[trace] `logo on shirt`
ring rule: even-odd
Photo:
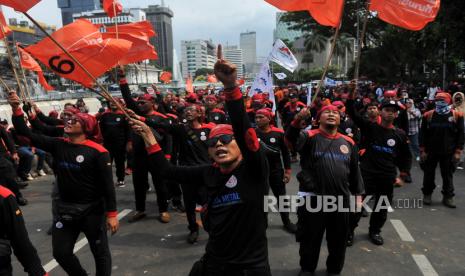
[[[348,128],[344,131],[348,134],[351,134],[352,133],[352,129],[350,128]]]
[[[349,147],[348,149],[347,145],[341,145],[340,147],[340,151],[344,154],[348,154],[349,152]]]
[[[215,116],[214,118],[215,120],[219,120],[219,116]]]
[[[58,221],[55,226],[56,226],[57,229],[59,229],[63,228],[63,224],[62,223]]]
[[[116,121],[119,122],[121,121],[121,118],[117,117],[119,118],[116,118]]]
[[[80,163],[84,162],[84,156],[82,155],[78,155],[76,158],[76,162]]]
[[[452,116],[448,118],[448,121],[452,123],[453,121],[454,123],[454,116],[453,118]]]
[[[387,142],[388,146],[392,147],[396,145],[396,143],[394,139],[389,139]]]
[[[233,187],[237,186],[237,179],[233,174],[226,183],[225,186],[229,188],[235,188]]]
[[[187,120],[185,119],[182,120],[183,123],[187,123]]]
[[[274,138],[270,138],[270,142],[272,143],[276,143],[276,139]]]

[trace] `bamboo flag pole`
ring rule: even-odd
[[[3,78],[0,77],[0,82],[4,87],[7,91],[7,95],[9,92],[10,91],[11,91],[9,87],[3,79]]]
[[[315,94],[312,99],[311,104],[310,102],[309,106],[312,106],[315,101],[317,97],[320,92],[322,86],[331,62],[334,52],[338,37],[339,37],[340,30],[341,26],[337,27],[339,28],[336,28],[332,43],[330,50],[330,52],[326,62],[322,76],[318,84]]]
[[[366,12],[364,16],[363,26],[362,31],[359,42],[358,43],[358,48],[356,60],[355,70],[354,74],[355,84],[355,89],[357,92],[358,88],[358,83],[360,72],[361,53],[363,45],[364,38],[366,33],[368,18],[368,12]]]
[[[124,114],[127,118],[131,118],[130,117],[125,110],[121,104],[113,98],[106,88],[100,83],[97,80],[82,64],[51,35],[33,18],[26,12],[22,13],[32,22],[54,43],[74,62],[85,72],[101,90],[102,91],[101,95],[107,100],[111,102],[117,106]]]
[[[12,53],[10,48],[9,45],[8,39],[5,33],[4,27],[1,23],[0,26],[1,32],[4,38],[5,47],[6,47],[10,63],[12,67],[13,72],[20,90],[20,95],[24,102],[26,100],[24,91],[23,89],[16,70],[14,61]]]
[[[118,17],[116,13],[116,4],[114,0],[112,4],[114,15],[114,20],[116,35],[116,39],[119,39],[118,20],[117,17]],[[114,74],[115,82],[119,81],[117,79],[118,72],[117,74],[117,67],[115,67]],[[118,61],[118,65],[119,67],[119,63]]]
[[[31,100],[31,98],[29,88],[27,81],[26,74],[25,76],[25,71],[22,65],[22,57],[20,53],[18,48],[18,44],[15,42],[16,47],[19,59],[19,67],[22,73],[24,82],[25,84],[26,94],[29,101]]]

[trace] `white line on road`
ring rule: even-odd
[[[412,254],[412,256],[424,276],[437,276],[439,275],[435,270],[425,255],[422,255]]]
[[[44,266],[43,265],[44,270],[48,273],[49,272],[58,266],[57,260],[53,259]],[[73,252],[75,253],[81,249],[85,246],[86,246],[88,242],[86,238],[84,238],[80,240],[75,244],[74,250]],[[133,210],[129,209],[125,209],[119,213],[118,213],[117,217],[119,221],[120,220],[130,213]]]
[[[401,220],[397,220],[391,219],[390,221],[393,226],[397,232],[400,237],[402,241],[409,242],[414,242],[414,240],[413,238]]]

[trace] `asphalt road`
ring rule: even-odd
[[[429,275],[465,275],[465,180],[465,171],[458,171],[455,175],[456,199],[457,209],[449,209],[441,205],[440,187],[433,195],[434,205],[421,208],[400,208],[420,202],[422,173],[415,164],[412,173],[415,182],[395,190],[396,208],[388,216],[388,220],[383,229],[385,244],[381,246],[375,246],[368,241],[368,218],[363,218],[355,236],[355,244],[347,250],[346,261],[342,275]],[[127,223],[129,209],[134,209],[132,178],[128,176],[126,188],[117,188],[118,209],[122,217],[120,231],[109,240],[113,259],[113,275],[164,275],[179,276],[187,275],[193,263],[202,256],[208,235],[202,231],[198,243],[192,246],[186,242],[187,226],[184,214],[171,212],[172,220],[169,224],[162,224],[156,218],[155,193],[148,194],[147,211],[149,215],[145,220],[132,224]],[[31,240],[38,250],[43,265],[50,271],[50,275],[66,275],[62,269],[53,261],[50,236],[45,234],[51,224],[50,197],[52,177],[46,176],[31,182],[23,192],[30,204],[22,208]],[[281,221],[278,214],[270,214],[268,235],[270,262],[273,275],[298,275],[299,269],[298,245],[293,236],[283,231]],[[78,245],[77,255],[83,265],[91,275],[95,274],[94,262],[89,248],[83,239]],[[323,242],[320,260],[316,275],[325,275],[325,264],[327,253],[325,242]],[[294,177],[288,188],[288,194],[297,194],[297,184]],[[14,257],[14,275],[26,275]],[[441,186],[439,172],[436,180]],[[299,170],[294,165],[294,173]],[[290,218],[296,220],[295,213]]]

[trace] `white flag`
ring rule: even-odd
[[[310,106],[311,105],[312,97],[312,85],[310,84],[307,88],[307,106]]]
[[[333,87],[338,85],[337,84],[336,81],[327,77],[325,77],[324,84],[325,86],[329,86]]]
[[[280,80],[282,80],[286,78],[288,76],[284,73],[275,73],[275,76]]]
[[[255,79],[251,88],[248,94],[251,98],[254,94],[266,92],[270,93],[270,95],[273,94],[273,90],[272,75],[269,64],[268,60],[262,66],[259,74]]]
[[[298,65],[298,61],[297,60],[291,51],[284,43],[282,40],[278,39],[274,44],[273,49],[270,54],[269,59],[269,60],[274,62],[278,64],[288,70],[292,72],[293,72],[297,69]]]

